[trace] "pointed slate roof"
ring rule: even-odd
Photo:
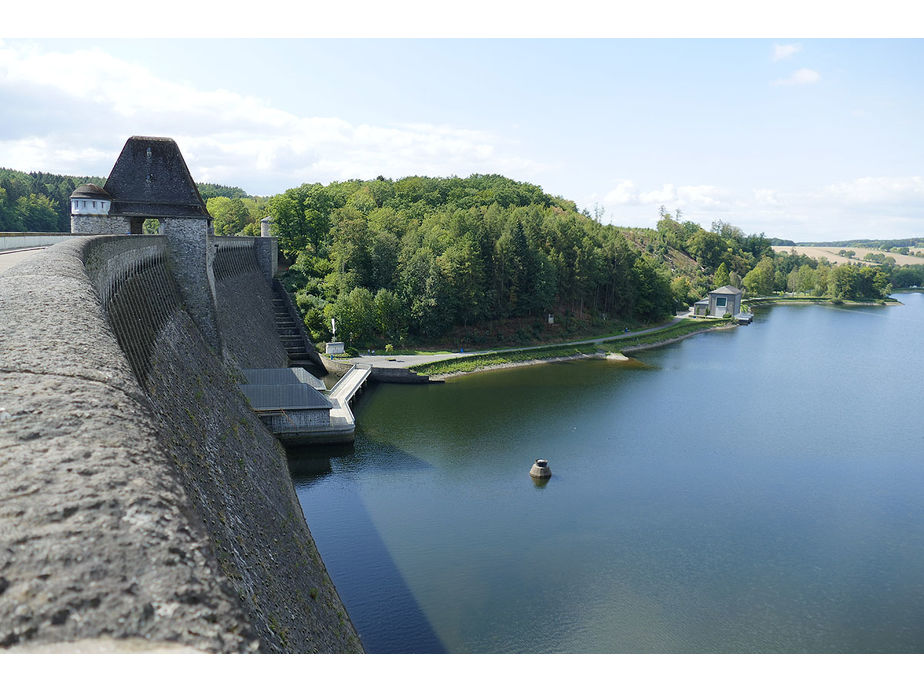
[[[711,294],[740,294],[743,292],[737,288],[730,285],[726,285],[724,286],[709,292]]]
[[[128,139],[108,178],[104,190],[114,198],[110,214],[134,217],[158,218],[162,217],[211,218],[176,142],[172,138],[132,136]]]

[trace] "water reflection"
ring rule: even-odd
[[[345,446],[325,446],[288,452],[290,472],[307,521],[336,588],[348,610],[366,651],[373,653],[442,653],[446,650],[402,576],[365,505],[359,488],[342,481],[359,462],[353,444]],[[390,461],[388,465],[408,469],[427,465],[396,448],[383,456]],[[321,485],[320,494],[306,498],[309,489]]]
[[[762,307],[750,326],[701,335],[640,355],[651,368],[614,368],[614,362],[589,360],[478,374],[436,387],[381,385],[359,400],[356,447],[328,458],[329,468],[296,479],[301,502],[324,559],[369,651],[550,652],[920,652],[924,644],[924,535],[920,373],[924,372],[924,352],[919,348],[924,295],[902,297],[907,306],[848,311],[820,306]],[[527,474],[535,458],[549,459],[554,475],[545,487],[534,485]]]

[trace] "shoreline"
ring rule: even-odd
[[[600,351],[590,354],[577,354],[533,359],[526,361],[515,361],[478,367],[472,370],[453,371],[448,373],[430,376],[431,382],[436,383],[482,372],[539,365],[549,363],[588,359],[603,359],[623,362],[631,360],[626,354],[659,347],[686,339],[690,337],[712,331],[736,328],[738,324],[730,323],[707,328],[686,334],[645,344],[629,346],[617,351]]]
[[[786,304],[793,305],[804,304],[850,306],[878,306],[903,305],[902,302],[896,299],[888,298],[877,301],[859,301],[844,299],[819,298],[809,297],[804,298],[792,297],[784,297],[774,298],[763,298],[751,299],[747,302],[752,306],[758,306],[778,304]],[[836,304],[835,301],[841,301]]]

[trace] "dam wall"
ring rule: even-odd
[[[183,305],[162,236],[77,238],[54,246],[0,275],[0,651],[46,651],[51,648],[115,651],[286,652],[359,652],[362,647],[314,544],[295,495],[281,447],[261,425],[236,386],[240,370],[257,358],[276,360],[266,322],[250,314],[266,303],[266,283],[247,286],[261,271],[253,253],[216,253],[216,300],[225,355],[210,347]]]
[[[289,366],[286,352],[276,332],[271,284],[272,271],[263,265],[259,246],[273,239],[263,239],[232,237],[215,237],[217,248],[214,266],[218,320],[223,344],[228,354],[240,368],[276,368]]]

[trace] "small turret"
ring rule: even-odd
[[[105,189],[90,183],[81,185],[70,195],[71,223],[71,232],[77,234],[102,234],[111,233],[111,223],[110,214],[112,203],[112,197]]]
[[[82,184],[70,195],[71,205],[71,215],[109,215],[112,198],[103,188],[93,184]]]

